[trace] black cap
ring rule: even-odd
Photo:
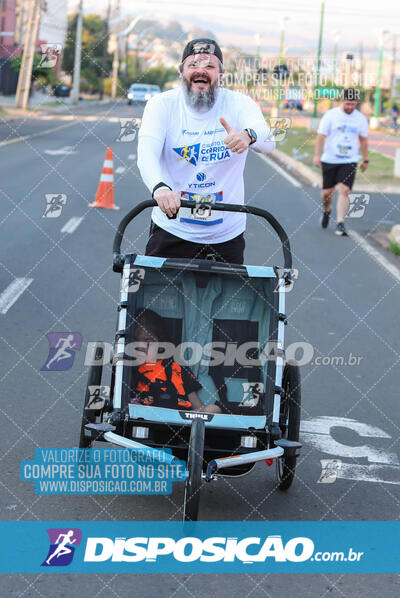
[[[187,44],[183,52],[182,57],[182,64],[186,58],[191,55],[204,53],[207,54],[214,54],[223,64],[223,57],[221,49],[217,42],[214,40],[206,38],[199,38],[191,41]]]

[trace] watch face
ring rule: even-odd
[[[252,139],[251,143],[254,143],[257,139],[257,135],[253,129],[249,128],[247,130],[250,135]]]

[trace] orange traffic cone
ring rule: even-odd
[[[108,147],[107,150],[105,159],[95,199],[93,203],[89,204],[89,207],[93,207],[118,210],[120,208],[114,204],[114,184],[113,155],[112,148]]]

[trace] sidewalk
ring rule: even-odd
[[[25,110],[15,107],[15,95],[9,96],[4,96],[0,95],[0,109],[2,108],[8,112],[6,116],[1,117],[2,120],[14,119],[22,116],[29,117],[34,117],[43,112],[58,112],[69,111],[73,108],[85,106],[93,106],[109,102],[111,98],[104,95],[103,100],[95,99],[80,99],[77,105],[72,103],[71,97],[56,98],[57,97],[39,92],[34,92],[29,99],[27,107]]]
[[[393,159],[395,158],[396,148],[400,148],[400,135],[396,138],[395,136],[373,131],[369,131],[369,149],[385,156]]]
[[[298,177],[307,184],[316,187],[322,187],[322,177],[319,171],[315,171],[305,164],[295,159],[283,152],[276,149],[269,155],[284,167],[289,170],[293,175]],[[356,178],[356,182],[353,188],[354,191],[372,192],[381,193],[400,194],[400,179],[399,181],[399,185],[369,184],[358,183]]]

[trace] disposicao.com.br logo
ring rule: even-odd
[[[261,563],[271,559],[275,562],[286,563],[284,562],[298,563],[315,559],[316,561],[359,560],[363,553],[357,553],[350,548],[347,556],[344,552],[314,552],[314,542],[308,537],[294,537],[284,543],[280,535],[270,535],[266,537],[246,537],[241,539],[230,537],[209,537],[205,539],[194,537],[184,537],[177,540],[170,537],[117,537],[113,539],[104,537],[91,537],[87,538],[84,561],[96,563],[109,561],[116,562],[162,562],[163,557],[173,557],[177,562],[186,563],[202,562],[210,563],[239,561],[243,564]]]
[[[80,529],[74,528],[52,528],[47,530],[50,542],[50,546],[46,557],[42,565],[48,567],[57,566],[68,566],[72,561],[76,547],[80,545],[82,537],[82,533]]]

